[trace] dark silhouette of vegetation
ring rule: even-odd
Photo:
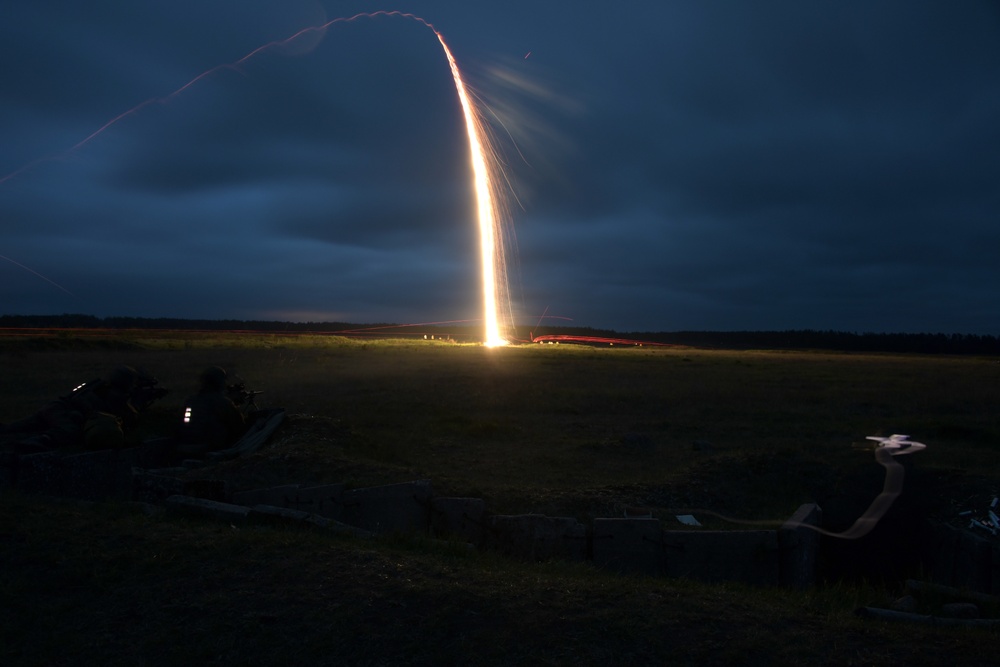
[[[558,334],[584,337],[629,339],[634,341],[720,349],[781,349],[965,355],[1000,355],[1000,338],[994,335],[959,333],[901,333],[851,332],[828,330],[744,331],[623,332],[585,327],[545,327],[523,335],[526,343],[534,336]],[[475,326],[424,326],[417,330],[401,326],[397,330],[389,323],[363,324],[336,322],[292,322],[224,319],[210,320],[175,318],[99,317],[83,314],[56,315],[0,315],[0,329],[79,329],[237,331],[298,334],[354,334],[364,331],[387,336],[432,334],[453,336],[459,339],[476,339],[480,330]]]
[[[99,317],[83,314],[64,314],[60,315],[0,315],[0,328],[29,329],[102,329],[125,330],[133,329],[152,330],[235,331],[310,333],[327,333],[358,328],[356,324],[343,323],[289,322],[225,319],[213,320],[191,319],[181,318]]]
[[[928,333],[858,333],[837,331],[791,330],[786,331],[696,332],[679,332],[648,335],[650,340],[700,347],[727,349],[772,349],[829,350],[853,352],[877,352],[946,354],[994,355],[1000,353],[1000,339],[993,335]]]

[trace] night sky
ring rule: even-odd
[[[491,119],[510,184],[511,236],[517,240],[508,262],[514,313],[526,329],[540,322],[633,331],[830,329],[841,331],[1000,334],[1000,2],[657,0],[626,2],[551,0],[363,2],[300,0],[195,0],[145,1],[11,0],[0,9],[0,314],[55,314],[257,320],[421,323],[481,318],[478,244],[466,133],[448,65],[434,32],[412,18],[385,16],[338,22],[235,63],[262,45],[358,12],[397,10],[422,16],[442,33]]]

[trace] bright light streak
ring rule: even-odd
[[[6,256],[0,255],[0,259],[5,260],[29,272],[51,284],[71,296],[75,296],[74,294],[59,284],[38,272]]]
[[[504,221],[498,198],[500,194],[495,179],[491,178],[488,160],[493,154],[484,143],[486,135],[482,121],[469,97],[456,62],[442,35],[434,30],[448,59],[463,112],[470,146],[470,154],[474,177],[474,186],[477,202],[477,215],[480,237],[484,318],[484,344],[488,346],[506,345],[508,341],[500,331],[501,306],[507,299],[504,249],[500,225]]]
[[[268,50],[291,43],[307,33],[322,32],[334,24],[352,22],[362,18],[401,17],[417,21],[432,31],[439,40],[449,63],[464,116],[470,148],[480,241],[480,257],[482,272],[482,291],[484,315],[484,343],[488,346],[506,345],[508,340],[501,328],[501,320],[505,318],[512,331],[513,316],[511,312],[503,235],[503,225],[508,222],[503,190],[498,185],[504,174],[489,141],[487,126],[477,108],[470,99],[456,62],[443,37],[431,23],[421,17],[407,12],[378,10],[334,19],[321,25],[304,28],[287,38],[267,43],[251,51],[235,62],[216,66],[206,70],[164,97],[148,99],[115,116],[60,155],[36,160],[0,178],[0,184],[41,163],[76,152],[127,117],[154,103],[166,103],[217,71],[224,69],[239,69],[240,65]],[[44,279],[68,293],[64,288],[27,267],[5,257],[0,256]]]

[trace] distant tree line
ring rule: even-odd
[[[1000,355],[1000,338],[994,335],[929,333],[859,333],[829,330],[735,331],[627,332],[581,327],[545,327],[532,335],[553,334],[631,339],[637,341],[723,349],[808,349],[841,351],[973,355]],[[0,315],[0,328],[46,328],[141,329],[223,331],[236,330],[277,333],[332,333],[369,328],[375,330],[392,324],[364,324],[333,322],[293,322],[242,320],[211,320],[172,318],[100,317],[82,314],[56,315]],[[465,327],[468,332],[474,332],[476,327]],[[427,331],[436,331],[437,327],[426,327]]]
[[[126,330],[130,329],[223,331],[240,330],[266,332],[326,332],[356,328],[359,325],[344,323],[301,323],[226,319],[214,320],[175,318],[99,317],[83,314],[64,314],[60,315],[0,315],[0,328],[82,328]]]
[[[993,335],[929,333],[858,333],[837,331],[791,330],[778,332],[758,331],[734,332],[679,332],[666,335],[675,343],[732,349],[816,349],[859,352],[875,352],[991,355],[1000,354],[1000,339]]]

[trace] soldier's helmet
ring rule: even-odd
[[[206,369],[200,374],[201,389],[222,391],[226,388],[227,375],[226,371],[220,367],[214,366]]]
[[[137,380],[140,384],[153,385],[157,384],[157,378],[148,370],[144,367],[138,366],[135,368],[137,375]]]
[[[140,376],[136,369],[128,365],[120,365],[110,372],[106,380],[110,386],[124,394],[130,393],[138,381]]]

